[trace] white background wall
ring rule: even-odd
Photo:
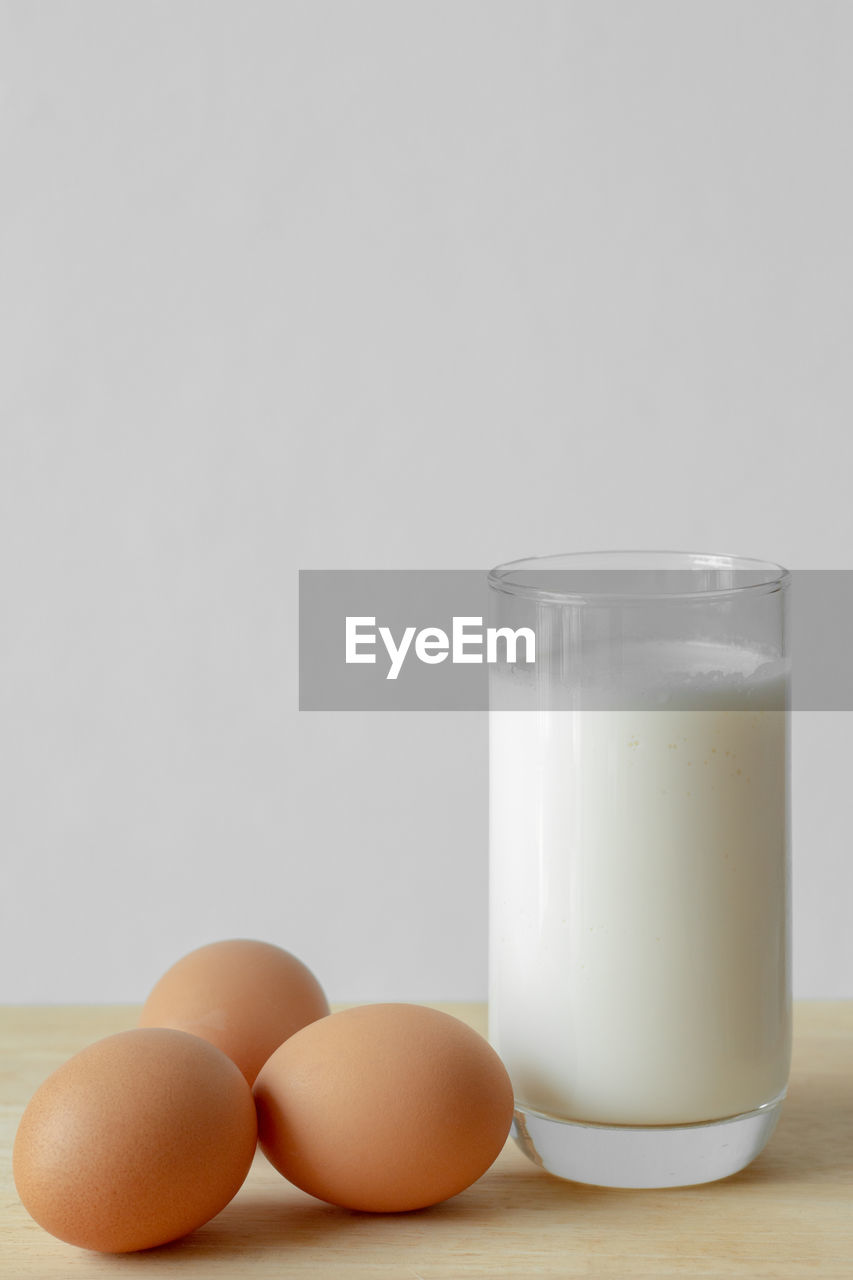
[[[245,934],[280,942],[312,964],[334,1000],[484,998],[486,975],[486,723],[481,715],[300,715],[296,709],[296,576],[298,568],[480,567],[525,554],[610,547],[669,547],[756,554],[799,568],[852,568],[851,437],[853,6],[842,2],[450,0],[3,2],[0,6],[0,841],[3,857],[0,992],[2,1000],[140,1000],[164,966],[197,943]],[[852,996],[849,714],[797,715],[794,758],[796,993]]]

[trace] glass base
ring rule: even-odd
[[[516,1108],[511,1134],[525,1155],[548,1172],[564,1179],[606,1187],[648,1189],[702,1184],[724,1178],[744,1168],[762,1151],[776,1127],[784,1093],[753,1111],[725,1119],[697,1124],[666,1126],[618,1126],[566,1121],[520,1106]]]

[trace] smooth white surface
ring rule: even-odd
[[[691,709],[493,711],[490,716],[491,934],[489,1037],[512,1077],[517,1105],[568,1120],[614,1125],[685,1125],[717,1120],[753,1111],[785,1091],[790,1063],[791,1023],[788,962],[788,851],[786,795],[786,712],[753,704],[748,683],[721,672],[721,679],[694,678]],[[759,695],[784,706],[784,688],[759,681]]]
[[[240,3],[139,0],[0,4],[0,743],[1,999],[139,999],[175,956],[211,938],[248,933],[283,943],[313,965],[334,999],[483,998],[486,987],[486,717],[301,715],[296,711],[296,571],[301,567],[479,567],[530,554],[599,547],[678,547],[770,557],[792,568],[851,568],[850,440],[853,175],[846,161],[852,105],[853,7],[840,2],[530,3],[478,0]],[[794,717],[795,989],[799,995],[853,995],[853,860],[849,855],[849,715]]]

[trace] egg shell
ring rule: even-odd
[[[356,1007],[338,1012],[299,1031],[275,1052],[259,1073],[254,1090],[259,1122],[259,1142],[266,1157],[292,1183],[320,1199],[352,1209],[376,1212],[397,1212],[425,1207],[462,1191],[485,1172],[498,1155],[508,1135],[513,1113],[513,1091],[506,1069],[488,1042],[464,1023],[446,1013],[413,1004],[389,1003]]]
[[[238,1065],[251,1086],[264,1062],[282,1042],[306,1025],[329,1014],[329,1004],[317,979],[296,956],[270,943],[248,939],[235,939],[206,944],[181,958],[159,979],[145,1002],[138,1024],[143,1027],[169,1027],[187,1031],[217,1046]]]
[[[247,1175],[256,1146],[256,1115],[250,1088],[235,1064],[215,1047],[185,1032],[161,1029],[134,1029],[102,1039],[73,1056],[44,1081],[28,1104],[17,1131],[13,1153],[13,1176],[22,1202],[35,1221],[59,1239],[94,1251],[127,1252],[167,1243],[195,1229],[217,1214],[234,1196]]]

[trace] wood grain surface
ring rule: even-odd
[[[832,1278],[853,1280],[853,1001],[799,1003],[795,1010],[795,1048],[791,1085],[777,1132],[765,1152],[742,1173],[707,1186],[663,1191],[624,1191],[592,1188],[551,1178],[527,1161],[510,1142],[491,1170],[467,1192],[431,1209],[400,1215],[370,1215],[341,1210],[317,1201],[287,1184],[259,1154],[240,1193],[217,1218],[182,1241],[140,1254],[115,1256],[88,1253],[53,1239],[31,1220],[18,1200],[11,1175],[11,1147],[20,1114],[33,1090],[60,1062],[92,1040],[135,1024],[137,1009],[130,1006],[0,1007],[0,1062],[2,1066],[0,1275],[11,1280],[104,1277],[248,1277],[302,1280],[463,1280],[467,1277],[656,1277]],[[485,1007],[478,1005],[439,1005],[481,1030],[485,1029]]]

